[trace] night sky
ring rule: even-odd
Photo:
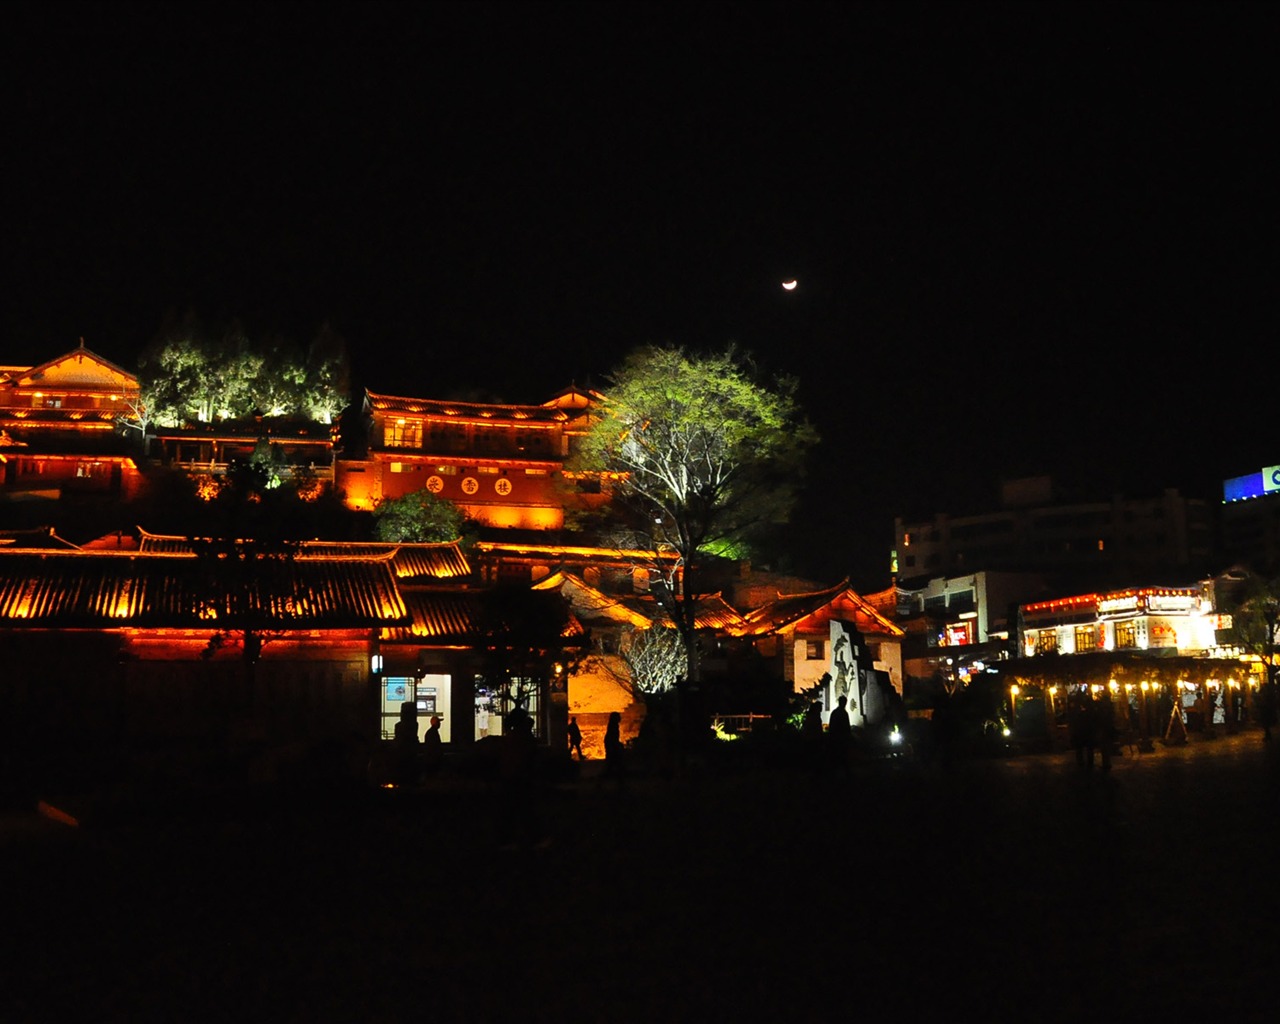
[[[434,398],[476,392],[514,402],[540,402],[571,382],[598,385],[629,350],[648,341],[747,348],[768,373],[798,376],[806,408],[824,436],[796,522],[801,563],[832,582],[847,574],[861,590],[885,586],[894,519],[991,503],[1001,477],[1051,471],[1103,495],[1176,486],[1209,494],[1222,479],[1280,461],[1270,374],[1277,340],[1277,17],[1274,6],[1229,4],[701,4],[161,5],[16,5],[0,37],[4,79],[2,363],[42,360],[78,342],[130,367],[168,314],[186,310],[305,340],[327,319],[348,339],[358,387]]]

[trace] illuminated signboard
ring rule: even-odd
[[[968,622],[947,624],[946,631],[946,646],[960,646],[972,644],[972,623]]]
[[[1240,501],[1280,492],[1280,466],[1271,466],[1251,474],[1225,480],[1223,486],[1224,502]]]

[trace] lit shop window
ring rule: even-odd
[[[1098,646],[1098,636],[1093,626],[1080,626],[1075,629],[1075,650],[1078,652],[1085,652],[1095,650]]]

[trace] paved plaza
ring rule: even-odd
[[[1277,1010],[1277,811],[1280,807],[1280,753],[1252,732],[1117,758],[1110,772],[1078,770],[1069,752],[935,763],[906,760],[860,764],[848,777],[805,770],[691,767],[673,779],[633,776],[622,789],[591,772],[542,794],[539,811],[549,847],[508,850],[499,840],[495,795],[481,783],[440,785],[415,793],[275,795],[222,807],[123,803],[74,827],[28,813],[9,813],[0,825],[8,937],[0,1020],[16,1021],[526,1021],[907,1020],[1273,1020]]]

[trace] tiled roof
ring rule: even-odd
[[[389,626],[381,631],[381,639],[388,641],[413,641],[430,640],[439,645],[461,645],[472,644],[485,633],[487,610],[485,604],[488,593],[484,591],[455,589],[442,587],[409,587],[402,592],[412,622],[406,626]],[[565,619],[562,637],[582,636],[583,630],[565,607]],[[551,602],[551,595],[546,595],[534,600]]]
[[[405,592],[404,598],[410,621],[409,625],[387,627],[382,630],[381,637],[386,640],[415,640],[430,639],[441,644],[465,644],[473,641],[480,614],[479,593],[467,591],[415,588]]]
[[[540,405],[516,405],[439,400],[386,395],[366,391],[366,403],[370,409],[376,412],[444,417],[460,421],[489,422],[515,421],[562,422],[570,418],[562,409]]]
[[[701,629],[725,630],[740,627],[744,618],[717,594],[703,595],[695,599],[695,628]],[[637,595],[623,599],[628,607],[646,614],[656,622],[670,623],[670,617],[654,597]]]
[[[8,549],[35,549],[76,550],[78,546],[59,536],[52,527],[39,527],[30,529],[0,531],[0,547]]]
[[[12,551],[0,549],[0,628],[116,628],[120,627],[226,629],[250,627],[264,629],[364,628],[409,621],[389,560],[333,559],[262,559],[249,564],[199,558],[194,555],[99,552]]]
[[[619,599],[605,594],[571,573],[558,570],[534,584],[535,590],[555,590],[568,600],[578,620],[590,622],[625,622],[642,629],[647,629],[654,624],[648,613],[654,609],[635,610]]]
[[[390,559],[397,579],[406,583],[428,580],[458,579],[470,576],[472,569],[457,541],[434,543],[351,542],[330,541],[301,541],[297,547],[297,558],[325,558]],[[174,535],[159,535],[140,530],[140,550],[147,553],[191,553],[194,549],[191,539]]]
[[[774,600],[748,613],[737,631],[740,636],[759,636],[785,629],[804,618],[831,606],[838,613],[835,617],[853,618],[860,629],[896,636],[904,635],[902,629],[883,615],[851,589],[845,580],[826,590],[803,594],[780,595]]]
[[[609,595],[591,586],[572,573],[558,571],[535,584],[536,589],[558,590],[570,601],[578,616],[585,619],[599,619],[629,623],[640,628],[648,628],[657,623],[670,623],[669,616],[653,596],[640,594]],[[716,593],[696,598],[695,628],[729,630],[740,627],[743,617]]]

